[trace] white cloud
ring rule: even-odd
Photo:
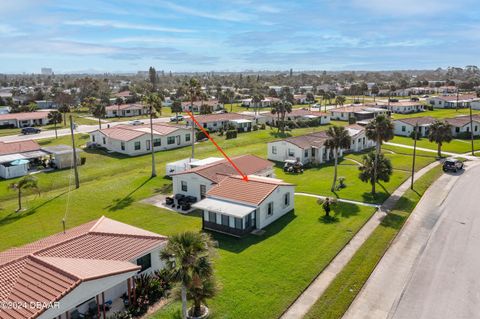
[[[98,27],[107,27],[119,29],[141,30],[148,31],[170,32],[177,33],[182,33],[195,32],[194,30],[177,28],[163,27],[152,25],[147,25],[131,23],[122,22],[106,20],[74,20],[70,21],[65,21],[64,24],[69,25],[77,26]]]
[[[5,24],[0,24],[0,37],[11,37],[27,35],[25,33],[21,32],[17,29],[9,25]]]
[[[231,11],[214,12],[202,11],[197,9],[193,9],[189,7],[179,5],[175,3],[167,1],[162,1],[158,3],[169,9],[175,11],[179,13],[205,18],[217,20],[220,20],[236,22],[247,21],[253,18],[248,14],[243,13],[238,11],[234,11],[230,10]]]
[[[421,1],[415,0],[352,0],[352,4],[357,7],[369,10],[371,12],[379,13],[394,16],[431,15],[446,11],[454,7],[454,3],[453,2],[442,0],[425,0]],[[361,13],[359,14],[369,14],[367,13]]]

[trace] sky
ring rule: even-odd
[[[105,72],[135,72],[153,66],[158,70],[179,72],[200,71],[287,70],[373,70],[434,69],[438,67],[480,65],[480,7],[476,0],[303,0],[292,1],[272,0],[266,1],[244,0],[114,0],[105,1],[83,0],[0,0],[0,73],[39,73],[41,67],[51,67],[57,73],[86,71]]]

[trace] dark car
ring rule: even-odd
[[[443,171],[448,172],[446,171],[450,171],[457,172],[458,170],[462,170],[464,165],[460,160],[453,158],[448,158],[444,161],[443,166]]]
[[[23,129],[22,127],[21,133],[25,135],[32,134],[36,134],[41,132],[41,129],[40,129],[33,127],[24,127]]]

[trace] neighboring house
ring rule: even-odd
[[[0,114],[0,128],[5,127],[15,127],[22,128],[20,127],[39,126],[46,125],[49,123],[48,114],[50,112],[42,111],[36,112],[11,113],[7,114]]]
[[[38,108],[41,109],[56,109],[57,107],[56,103],[54,101],[50,100],[38,100],[34,102],[36,103]]]
[[[203,101],[194,101],[193,104],[193,110],[191,110],[192,106],[192,104],[190,101],[186,101],[182,102],[182,107],[183,111],[187,111],[200,112],[203,107],[203,109],[207,108],[212,112],[219,111],[224,109],[224,105],[217,100],[215,99],[209,99],[211,100]]]
[[[326,148],[325,143],[328,138],[326,131],[322,131],[299,136],[286,138],[268,143],[268,159],[279,162],[283,162],[287,160],[297,160],[304,164],[310,163],[317,164],[325,163],[333,159],[333,151]],[[365,127],[356,124],[346,126],[346,128],[352,140],[350,148],[343,150],[339,150],[339,157],[343,156],[343,152],[359,152],[371,147],[375,146],[375,142],[366,138],[365,133]]]
[[[239,237],[247,234],[256,229],[261,229],[267,226],[285,214],[293,210],[294,206],[294,185],[282,181],[278,179],[248,175],[249,181],[245,183],[240,176],[228,176],[224,178],[216,185],[211,188],[206,194],[206,198],[192,206],[203,211],[202,218],[202,223],[203,229],[213,230],[222,233]]]
[[[471,104],[472,109],[476,110],[480,110],[480,101],[472,101]]]
[[[106,107],[106,116],[107,118],[116,117],[127,117],[143,115],[149,114],[149,110],[148,106],[145,105],[140,103],[133,103],[131,104],[111,105]]]
[[[119,222],[105,217],[101,218],[48,237],[21,247],[11,249],[0,253],[0,302],[15,304],[19,307],[0,307],[0,318],[19,318],[57,319],[80,318],[80,314],[93,310],[96,318],[106,318],[106,313],[102,305],[109,301],[114,305],[123,305],[122,295],[127,295],[129,300],[133,301],[134,280],[138,275],[151,273],[164,267],[159,255],[167,242],[167,237]]]
[[[30,161],[45,155],[47,154],[43,152],[42,153],[40,145],[36,141],[30,140],[24,140],[26,141],[4,142],[0,142],[0,177],[6,179],[28,175]]]
[[[470,106],[470,103],[480,101],[476,94],[466,94],[462,95],[451,95],[432,97],[427,101],[435,108],[466,108]]]
[[[121,98],[125,103],[129,98],[133,97],[133,96],[132,92],[127,90],[128,91],[124,91],[120,92],[114,94],[115,98]]]
[[[252,126],[255,122],[255,118],[252,116],[242,114],[234,113],[220,113],[218,114],[195,115],[195,119],[202,127],[207,129],[211,131],[217,131],[221,129],[226,129],[230,123],[232,125],[236,128],[241,131],[247,131],[251,130]],[[185,117],[187,125],[188,126],[192,125],[193,120],[189,117]]]
[[[430,126],[434,123],[436,119],[432,117],[427,116],[425,117],[420,117],[400,119],[394,121],[394,134],[401,136],[410,136],[414,131],[415,126],[418,124],[418,137],[425,137],[429,135],[429,130]]]
[[[192,196],[200,200],[206,196],[206,192],[227,176],[239,174],[227,160],[223,159],[209,164],[199,166],[176,174],[172,174],[173,186],[173,195],[181,194],[187,196]],[[268,177],[273,177],[273,163],[269,161],[253,155],[243,155],[231,159],[236,165],[245,175],[256,175]]]
[[[130,125],[119,125],[113,127],[94,131],[90,133],[90,141],[109,150],[131,156],[145,154],[151,152],[151,146],[150,125],[140,125],[136,126]],[[191,144],[192,135],[191,130],[177,126],[156,123],[153,126],[153,146],[155,151],[159,151],[183,147]]]
[[[318,111],[313,111],[305,109],[293,109],[292,112],[285,114],[285,121],[299,121],[304,120],[319,119],[319,124],[322,125],[330,123],[330,114]],[[267,117],[269,123],[276,126],[277,118],[277,114],[265,113],[267,114],[262,114]]]
[[[480,135],[480,117],[476,116],[472,118],[472,123],[469,116],[458,116],[460,117],[449,118],[444,120],[452,126],[452,135],[455,137],[462,137],[462,134],[467,134],[471,132],[470,127],[471,129],[471,123],[473,126],[473,135],[476,136]]]
[[[392,102],[388,103],[388,102],[377,103],[378,107],[381,107],[387,109],[393,113],[406,114],[412,113],[421,112],[425,110],[425,106],[420,102],[410,101],[400,101],[396,102]]]
[[[303,94],[297,94],[293,96],[295,97],[294,98],[295,104],[308,104],[307,96]]]
[[[330,120],[336,120],[349,121],[352,117],[356,121],[360,121],[367,120],[371,119],[379,115],[390,116],[390,111],[381,108],[364,105],[352,105],[331,109],[329,110],[330,114]]]
[[[272,97],[267,97],[256,103],[252,102],[252,98],[242,99],[241,101],[241,105],[245,107],[258,108],[272,107],[275,103],[282,101],[278,98]]]

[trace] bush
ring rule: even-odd
[[[253,131],[257,131],[259,129],[258,126],[259,125],[254,124],[256,125],[253,125],[252,129]]]
[[[470,139],[471,137],[471,133],[469,132],[459,132],[461,133],[457,133],[456,138],[463,139]]]
[[[262,123],[260,126],[261,131],[262,130],[265,130],[266,128],[266,124]]]
[[[224,129],[222,128],[220,128],[218,132],[218,133],[219,136],[223,136],[224,134]]]
[[[0,129],[14,128],[16,126],[13,124],[2,124],[1,126],[0,124]]]
[[[206,134],[202,131],[200,130],[196,132],[196,140],[202,140],[207,138]],[[204,130],[209,134],[210,134],[210,131],[207,129]]]
[[[410,134],[410,138],[415,139],[415,131],[412,131]],[[420,140],[421,138],[421,134],[419,131],[417,135],[417,140]]]
[[[355,124],[356,123],[356,119],[354,117],[350,117],[348,122],[350,123],[348,124]]]
[[[237,138],[237,134],[238,134],[236,130],[230,130],[226,131],[226,139],[232,139]]]

